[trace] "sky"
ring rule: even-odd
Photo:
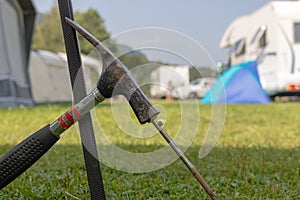
[[[208,1],[192,0],[186,1],[180,0],[153,0],[149,1],[143,0],[73,0],[73,7],[75,11],[85,11],[89,8],[93,8],[97,10],[105,21],[105,25],[107,29],[117,41],[132,46],[135,50],[136,48],[147,49],[142,51],[152,60],[159,60],[166,62],[184,64],[187,62],[200,66],[204,66],[221,61],[226,62],[227,58],[226,51],[220,48],[219,45],[222,35],[231,22],[239,16],[249,14],[269,2],[269,0],[248,0],[244,1],[238,0],[232,0],[228,1],[220,0],[212,0]],[[39,13],[43,13],[55,6],[57,1],[53,0],[33,0]]]

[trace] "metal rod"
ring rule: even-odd
[[[101,95],[101,94],[97,88],[96,88],[90,92],[87,96],[66,112],[62,115],[50,125],[50,129],[52,133],[56,135],[60,135],[66,130],[79,120],[87,113],[98,104],[106,99]]]
[[[160,126],[156,120],[157,119],[153,119],[151,122],[160,133],[170,146],[175,152],[183,162],[189,169],[196,179],[205,190],[208,194],[212,200],[217,200],[218,198],[216,195],[209,186],[193,165],[184,154],[177,146],[170,136],[168,134],[163,128],[164,127]]]

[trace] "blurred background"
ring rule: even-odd
[[[75,19],[100,40],[126,64],[142,87],[145,93],[154,98],[188,99],[203,98],[211,86],[215,83],[218,76],[233,66],[255,60],[257,65],[252,73],[257,82],[250,81],[243,75],[239,75],[238,83],[231,83],[235,85],[242,85],[237,94],[246,91],[248,85],[258,84],[272,101],[285,96],[287,100],[297,100],[300,94],[299,33],[299,1],[275,1],[259,0],[244,2],[238,1],[224,2],[219,0],[206,2],[193,1],[185,2],[168,0],[163,2],[153,1],[149,2],[131,1],[82,1],[74,0]],[[66,65],[66,58],[57,5],[56,1],[52,0],[39,1],[35,0],[22,1],[14,0],[1,2],[1,33],[0,37],[1,55],[0,77],[1,77],[0,105],[7,106],[23,104],[30,105],[37,103],[71,101],[71,93]],[[84,68],[86,76],[87,88],[94,86],[102,69],[101,59],[97,53],[93,52],[93,46],[79,36]],[[254,92],[251,96],[255,97],[260,92]],[[243,102],[253,102],[246,98]],[[139,65],[144,67],[135,70]]]

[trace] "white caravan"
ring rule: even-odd
[[[189,67],[187,66],[169,66],[163,65],[165,66],[161,66],[156,69],[152,71],[150,76],[151,82],[150,93],[152,97],[157,98],[164,98],[169,94],[171,95],[173,89],[178,87],[185,86],[189,85]]]
[[[258,63],[258,68],[261,84],[270,97],[281,96],[289,96],[300,95],[300,1],[275,1],[267,4],[261,8],[249,15],[243,16],[238,18],[230,24],[223,36],[220,43],[221,48],[227,48],[229,51],[229,66],[235,65],[243,62],[256,60]]]

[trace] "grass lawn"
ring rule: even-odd
[[[198,159],[198,153],[210,121],[211,107],[207,105],[200,105],[200,125],[196,136],[191,147],[187,150],[186,155],[197,168],[208,183],[221,199],[300,199],[300,103],[274,103],[269,105],[227,105],[226,110],[226,117],[223,131],[215,147],[210,154],[202,159]],[[89,194],[87,181],[80,141],[75,127],[73,127],[61,136],[61,140],[40,160],[32,167],[13,182],[0,191],[0,199],[89,199]],[[102,174],[104,181],[107,199],[209,199],[208,196],[195,180],[181,161],[177,161],[162,169],[147,173],[131,173],[115,170],[102,164]],[[0,152],[1,156],[23,139],[40,128],[56,119],[62,113],[69,108],[69,104],[56,104],[54,105],[41,105],[31,108],[10,108],[0,109]],[[100,120],[101,127],[115,144],[124,149],[134,152],[151,152],[166,144],[160,136],[154,136],[148,140],[129,137],[115,124],[109,103],[103,103],[96,108],[96,115]],[[179,106],[176,102],[172,103],[156,102],[169,113],[165,127],[172,136],[178,127]]]

